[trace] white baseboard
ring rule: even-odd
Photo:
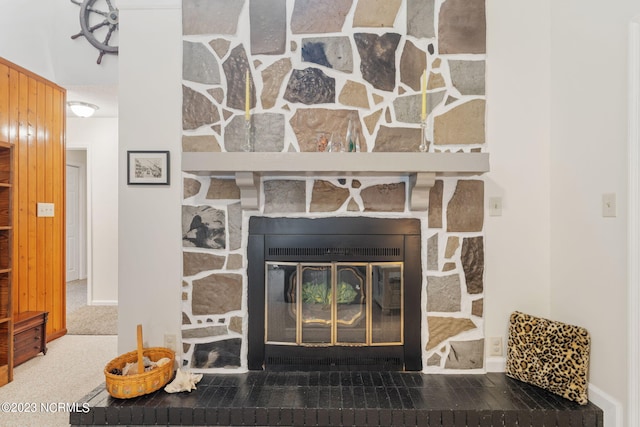
[[[90,304],[88,305],[92,305],[101,306],[99,305],[108,306],[114,306],[118,305],[118,301],[116,300],[92,300]]]
[[[487,357],[485,367],[486,372],[505,372],[506,368],[506,357]]]
[[[588,388],[589,396],[589,400],[604,411],[604,427],[623,427],[623,405],[617,400],[592,384],[589,384]]]

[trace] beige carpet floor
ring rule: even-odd
[[[95,388],[102,385],[105,380],[103,370],[106,364],[117,356],[117,337],[104,335],[87,336],[67,335],[48,343],[48,351],[46,355],[41,354],[14,369],[14,381],[0,388],[0,404],[4,405],[0,411],[0,427],[48,427],[69,426],[69,413],[67,409]]]
[[[14,381],[0,388],[0,427],[56,427],[69,425],[69,408],[95,388],[103,385],[105,380],[103,370],[106,364],[117,356],[117,306],[87,306],[86,279],[67,283],[67,324],[68,334],[47,344],[48,350],[46,355],[41,354],[14,368]]]
[[[69,335],[117,335],[117,306],[91,306],[85,305],[75,310],[67,315],[67,330]]]
[[[117,306],[87,305],[87,280],[79,280],[67,283],[66,301],[67,311],[67,330],[69,335],[117,335]]]

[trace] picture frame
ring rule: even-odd
[[[170,151],[127,151],[127,185],[170,185]]]

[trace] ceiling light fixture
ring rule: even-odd
[[[86,118],[91,117],[99,107],[93,104],[87,103],[85,102],[71,101],[67,103],[67,104],[71,110],[75,115],[79,117]]]

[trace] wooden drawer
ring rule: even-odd
[[[14,349],[17,348],[28,346],[35,343],[39,346],[42,341],[42,328],[39,326],[32,329],[24,331],[18,334],[14,334]]]
[[[14,366],[21,364],[40,353],[46,354],[46,325],[48,313],[44,312],[33,311],[18,314],[14,320]]]

